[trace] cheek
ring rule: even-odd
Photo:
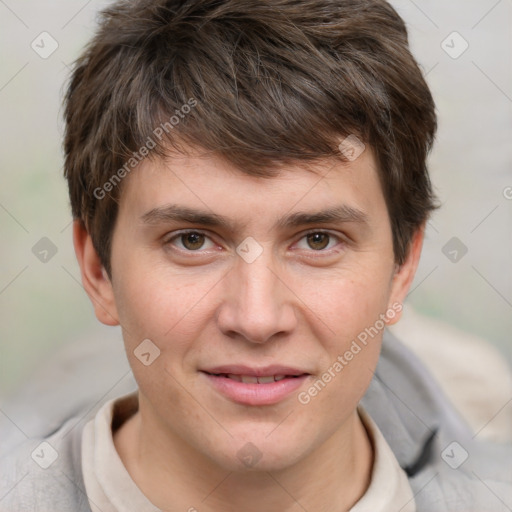
[[[181,401],[180,386],[175,377],[177,369],[183,365],[187,353],[194,345],[202,326],[201,319],[201,296],[205,295],[199,289],[182,285],[179,278],[167,279],[160,276],[139,273],[137,278],[126,279],[124,283],[114,288],[127,356],[135,378],[142,393],[153,401],[166,400],[171,394],[178,407]],[[166,283],[172,282],[172,287]],[[138,275],[129,273],[125,275]]]
[[[214,294],[213,288],[219,279],[214,276],[196,276],[171,274],[154,270],[148,273],[127,272],[125,275],[138,277],[123,280],[114,290],[118,312],[123,332],[127,355],[136,377],[148,378],[141,362],[136,360],[136,356],[143,340],[149,339],[158,349],[152,348],[159,356],[152,365],[153,369],[162,372],[168,367],[176,368],[186,364],[187,354],[197,349],[196,344],[213,313],[214,305],[210,299]]]
[[[380,283],[371,280],[339,279],[323,283],[325,287],[319,287],[317,292],[310,295],[308,305],[313,313],[309,325],[317,325],[316,337],[321,341],[325,356],[319,373],[298,399],[303,406],[318,411],[314,416],[325,419],[325,411],[328,411],[329,422],[333,428],[346,419],[347,412],[353,410],[366,391],[374,372],[379,359],[382,336],[385,325],[380,315],[387,312],[387,295]]]
[[[386,314],[389,291],[388,273],[377,268],[374,272],[345,272],[333,277],[315,280],[314,292],[309,285],[309,295],[305,295],[305,288],[301,291],[310,312],[309,324],[316,326],[315,336],[321,341],[326,356],[322,362],[322,372],[303,398],[305,402],[314,400],[319,408],[328,407],[334,401],[341,406],[339,414],[355,406],[366,390],[371,379],[379,358],[382,336],[385,324],[380,315]]]
[[[335,276],[331,273],[325,276],[317,275],[314,281],[304,282],[297,289],[297,294],[306,305],[311,317],[311,323],[318,326],[318,336],[326,342],[330,350],[341,350],[362,332],[378,323],[377,327],[382,330],[380,315],[386,311],[389,297],[389,281],[387,273],[369,270],[364,270],[338,272]]]

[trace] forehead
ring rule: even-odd
[[[325,159],[306,164],[302,162],[281,166],[272,177],[264,177],[252,175],[237,168],[225,160],[212,155],[175,156],[165,159],[146,159],[124,180],[119,213],[147,222],[155,222],[158,218],[158,212],[171,205],[182,206],[185,214],[186,208],[230,218],[239,225],[272,218],[274,226],[283,223],[284,213],[304,210],[337,209],[337,213],[346,216],[368,216],[386,209],[372,150],[368,147],[355,161],[342,162],[336,159]]]

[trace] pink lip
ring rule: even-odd
[[[226,397],[239,404],[258,406],[275,404],[279,402],[302,386],[305,381],[309,376],[308,374],[303,374],[297,377],[287,377],[281,380],[268,383],[245,383],[237,381],[221,375],[219,376],[210,374],[203,371],[199,372],[206,377],[208,381],[215,389]],[[255,375],[250,373],[237,371],[231,371],[227,372],[214,372],[217,373],[229,373],[245,375]],[[286,372],[278,373],[267,372],[259,375],[276,375],[282,374],[292,375]]]

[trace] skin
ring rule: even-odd
[[[306,406],[297,400],[298,392],[307,390],[350,346],[359,333],[376,324],[378,317],[404,300],[419,262],[424,229],[416,231],[406,262],[399,268],[394,261],[391,226],[370,146],[353,162],[321,161],[307,167],[298,164],[283,167],[278,176],[269,179],[248,176],[217,157],[199,155],[145,161],[125,179],[112,244],[112,279],[103,269],[88,234],[78,221],[74,223],[74,243],[84,286],[102,323],[121,326],[127,354],[139,387],[139,411],[115,432],[114,444],[131,477],[153,504],[162,510],[211,512],[240,511],[346,511],[363,495],[369,484],[373,458],[372,446],[356,408],[371,379],[380,354],[381,331]],[[275,405],[255,406],[236,404],[214,390],[198,369],[232,362],[262,367],[273,363],[295,366],[312,374],[299,390]],[[225,216],[235,225],[228,227],[169,221],[147,224],[140,217],[154,209],[171,203]],[[283,228],[274,226],[277,219],[298,212],[315,212],[343,204],[364,212],[365,222],[346,220]],[[136,358],[133,351],[147,337],[160,349],[160,355],[147,367]],[[248,237],[253,237],[264,251],[254,262],[246,263],[235,250]],[[236,454],[249,442],[256,446],[262,458],[252,467],[245,466]],[[187,228],[207,235],[194,245],[176,234]],[[308,232],[327,231],[331,236],[305,237]],[[388,325],[400,319],[398,312]]]

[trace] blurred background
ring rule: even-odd
[[[428,319],[444,322],[491,343],[508,361],[512,361],[512,63],[512,2],[508,0],[403,0],[391,2],[408,24],[412,49],[426,75],[438,107],[439,123],[437,143],[429,161],[432,179],[443,206],[429,223],[421,264],[409,297],[409,305]],[[0,398],[9,394],[50,359],[55,352],[74,340],[87,340],[88,332],[99,343],[105,334],[105,343],[121,343],[116,331],[100,328],[82,286],[72,247],[71,215],[62,168],[61,142],[63,129],[61,103],[69,68],[93,32],[95,15],[107,2],[95,0],[25,0],[0,0],[0,145],[0,231],[1,235],[0,296]],[[464,352],[455,352],[452,357],[464,359]],[[439,341],[433,334],[431,342],[433,348]]]

